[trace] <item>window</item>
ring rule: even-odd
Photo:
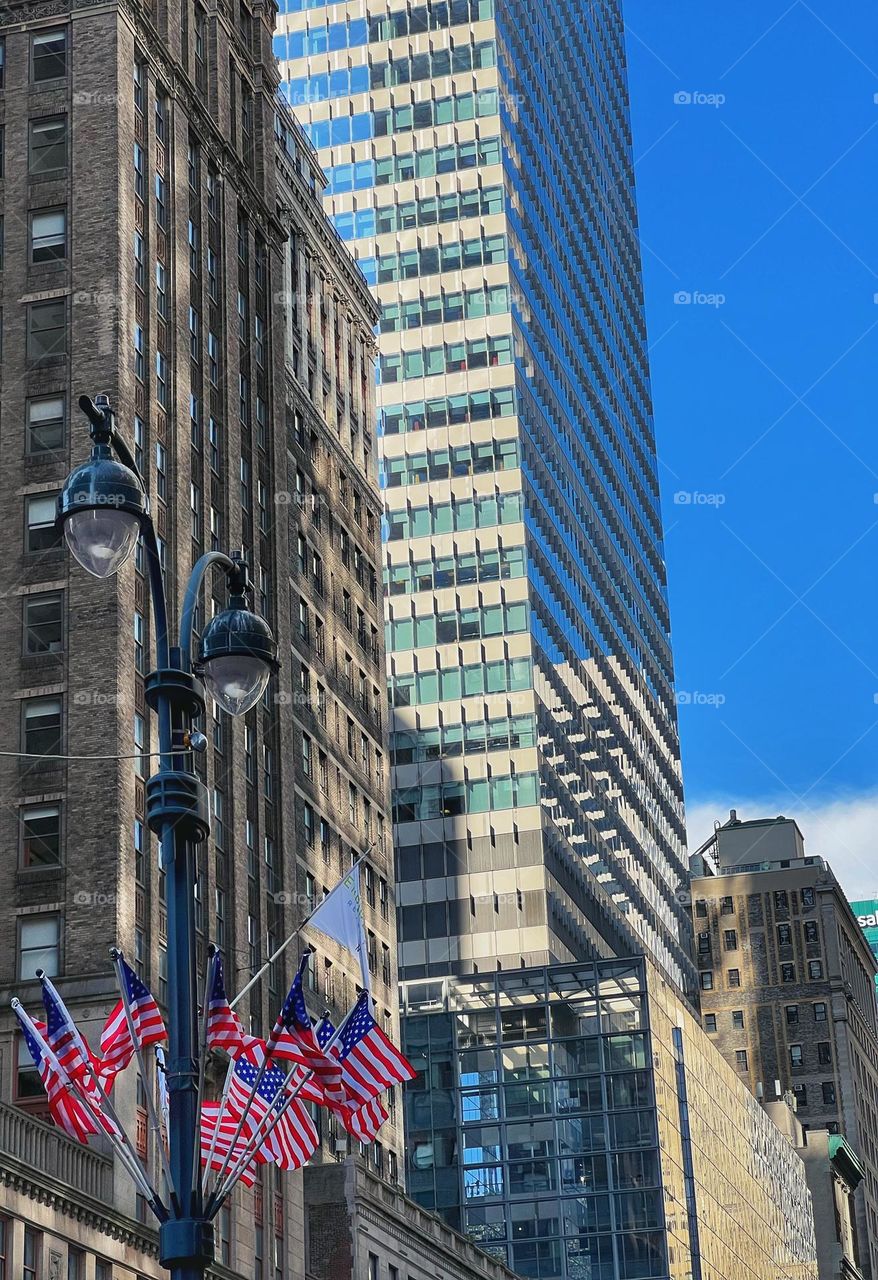
[[[67,1280],[85,1280],[85,1252],[73,1245],[68,1245],[67,1276]]]
[[[733,968],[728,970],[727,976],[728,988],[736,988],[740,987],[740,973],[738,969]]]
[[[796,1025],[799,1021],[799,1010],[798,1005],[792,1005],[785,1007],[786,1025]]]
[[[62,298],[28,305],[27,314],[27,355],[29,359],[36,360],[63,355],[66,350],[66,299]]]
[[[27,655],[35,655],[60,652],[63,647],[63,624],[62,591],[32,595],[23,597],[23,652]]]
[[[823,979],[823,965],[821,960],[812,960],[808,962],[808,971],[809,979]]]
[[[815,903],[815,893],[813,887],[806,887],[801,889],[801,899],[802,907],[813,907]]]
[[[95,1258],[95,1280],[113,1280],[113,1271],[112,1264],[107,1260],[100,1258]]]
[[[817,1047],[818,1063],[821,1065],[832,1065],[832,1054],[830,1042],[818,1042]]]
[[[735,1050],[735,1064],[737,1069],[743,1072],[748,1070],[748,1060],[747,1051],[743,1049]]]
[[[379,1259],[375,1254],[369,1253],[368,1258],[368,1280],[379,1280]]]
[[[793,1084],[792,1091],[795,1097],[797,1103],[797,1107],[801,1108],[807,1106],[807,1087],[803,1084]]]
[[[22,844],[21,862],[24,868],[55,866],[60,865],[60,807],[56,804],[39,806],[28,806],[21,810]]]
[[[813,1020],[816,1022],[827,1022],[827,1005],[823,1002],[817,1002],[812,1006],[813,1012]]]
[[[28,400],[27,408],[26,452],[30,454],[41,453],[60,449],[64,442],[64,396],[57,395]]]
[[[700,918],[707,918],[707,902],[703,899],[697,899],[695,903],[695,915]]]
[[[726,950],[736,950],[738,945],[737,938],[737,931],[733,929],[724,930],[724,946]]]
[[[26,548],[27,552],[42,552],[62,545],[62,536],[55,524],[56,510],[56,494],[45,494],[33,496],[27,499],[27,513]]]
[[[709,954],[711,949],[710,940],[710,935],[709,931],[702,931],[698,933],[698,950],[699,954]]]
[[[19,980],[29,980],[36,977],[37,970],[42,970],[50,977],[58,976],[60,969],[60,919],[58,915],[23,917],[20,922],[19,941]]]
[[[33,265],[62,260],[66,257],[66,209],[61,209],[35,211],[31,215],[31,233],[30,260]]]
[[[156,492],[158,497],[164,500],[167,496],[167,455],[165,447],[162,443],[157,441],[155,447]]]
[[[700,986],[702,990],[713,990],[714,986],[714,976],[712,971],[702,971],[700,974]]]
[[[725,896],[721,898],[720,906],[721,914],[725,915],[729,914],[733,914],[734,909],[733,898],[730,896]]]
[[[789,1056],[791,1068],[796,1069],[802,1068],[804,1064],[803,1055],[803,1049],[801,1044],[791,1044],[789,1047]]]
[[[806,943],[819,943],[819,930],[817,921],[809,920],[804,922],[803,926],[804,936]]]
[[[30,121],[29,128],[29,172],[33,175],[51,172],[65,167],[67,160],[67,118],[64,114]]]
[[[788,924],[779,924],[777,927],[777,938],[779,946],[786,946],[791,945],[792,939],[791,926]]]
[[[781,964],[781,978],[782,982],[795,982],[796,978],[796,974],[795,965],[791,964]]]
[[[67,74],[67,29],[61,28],[35,33],[32,38],[32,79],[36,83],[63,77]]]
[[[23,704],[23,750],[25,754],[34,756],[59,755],[61,748],[62,718],[62,705],[60,697],[27,699]]]
[[[786,913],[788,910],[788,896],[786,891],[774,891],[774,908],[777,913]]]
[[[822,1083],[822,1096],[824,1104],[829,1105],[836,1105],[836,1092],[834,1082],[829,1081]]]
[[[717,1019],[715,1014],[704,1014],[704,1027],[706,1032],[713,1033],[717,1031]]]
[[[732,1028],[742,1030],[744,1027],[744,1014],[742,1010],[732,1011]]]
[[[145,753],[147,749],[147,740],[146,721],[142,715],[135,712],[133,726],[133,738],[135,749],[138,753]],[[139,777],[143,778],[147,776],[148,761],[145,754],[138,754],[135,760],[135,771]]]

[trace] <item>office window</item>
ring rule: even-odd
[[[774,891],[774,908],[777,913],[786,913],[788,910],[788,896],[786,891]]]
[[[733,898],[730,896],[722,896],[721,901],[720,909],[722,915],[732,914],[734,910]]]
[[[825,1002],[817,1002],[812,1006],[813,1012],[813,1018],[815,1022],[827,1022],[827,1006]]]
[[[795,982],[796,978],[796,972],[794,964],[781,964],[781,978],[782,982]]]
[[[19,926],[19,980],[29,980],[35,977],[37,970],[42,970],[50,977],[58,976],[60,969],[60,917],[56,915],[22,917]]]
[[[832,1057],[831,1044],[828,1042],[818,1042],[817,1047],[818,1063],[821,1065],[832,1065]]]
[[[713,990],[714,984],[714,976],[712,971],[702,971],[700,974],[700,986],[702,990]]]
[[[731,988],[736,988],[740,987],[740,973],[738,969],[728,969],[727,977],[728,987]]]
[[[31,552],[42,552],[62,545],[63,536],[55,524],[56,510],[56,495],[53,493],[30,496],[26,501],[26,551]]]
[[[731,1016],[733,1029],[743,1029],[744,1025],[744,1014],[742,1010],[733,1010]]]
[[[142,715],[135,712],[133,726],[133,739],[135,750],[138,753],[134,762],[136,775],[141,778],[146,778],[148,770],[148,759],[146,755],[147,747],[147,738],[146,721]]]
[[[808,971],[809,979],[823,979],[823,965],[821,960],[810,960],[808,963]]]
[[[703,918],[707,918],[707,902],[703,899],[697,899],[695,902],[695,913],[696,917]]]
[[[369,1253],[368,1258],[368,1280],[379,1280],[379,1259],[375,1254]]]
[[[60,652],[63,647],[63,593],[58,591],[49,593],[33,595],[23,597],[23,652],[27,655],[34,655]]]
[[[60,845],[60,806],[56,804],[37,806],[28,806],[21,810],[22,843],[21,862],[24,868],[55,866],[59,865],[61,860]]]
[[[66,209],[35,210],[30,216],[31,227],[30,260],[34,265],[61,260],[66,257]]]
[[[36,175],[51,172],[65,167],[67,162],[67,118],[65,114],[29,121],[29,174]]]
[[[738,945],[737,936],[737,931],[733,929],[724,930],[724,946],[726,950],[736,950]]]
[[[779,924],[777,927],[777,938],[779,946],[785,946],[790,945],[792,941],[791,926],[788,924]]]
[[[798,1005],[794,1005],[785,1007],[786,1025],[796,1025],[799,1021],[799,1010]]]
[[[710,935],[709,931],[702,931],[698,933],[698,950],[699,954],[703,954],[710,953],[711,948],[710,941]]]
[[[95,1280],[113,1280],[113,1271],[112,1264],[107,1260],[100,1258],[95,1258]]]
[[[833,1081],[822,1082],[822,1096],[824,1104],[829,1105],[836,1105],[836,1094],[835,1085]]]
[[[25,754],[36,756],[57,755],[61,753],[62,739],[62,703],[60,697],[47,697],[24,700],[22,708],[23,719],[22,732],[23,743],[22,748]]]
[[[63,395],[30,399],[27,404],[26,437],[26,450],[28,454],[41,453],[60,449],[64,442],[64,413],[65,403]]]
[[[803,1049],[801,1044],[791,1044],[789,1047],[789,1052],[790,1066],[794,1069],[803,1067]]]
[[[32,37],[32,78],[35,83],[63,77],[67,74],[67,32],[64,27],[35,33]]]
[[[748,1060],[747,1051],[743,1049],[735,1050],[735,1062],[736,1068],[740,1071],[748,1071]]]
[[[85,1280],[85,1252],[73,1245],[68,1245],[67,1272],[67,1280]]]
[[[62,298],[30,304],[27,310],[27,357],[32,360],[39,360],[64,354],[66,350],[66,299]]]
[[[817,921],[813,920],[806,920],[803,925],[804,936],[806,943],[819,943],[819,929]]]
[[[717,1028],[717,1020],[715,1014],[704,1014],[704,1027],[705,1031],[711,1033],[716,1032]]]
[[[0,1216],[0,1280],[8,1280],[9,1272],[9,1257],[11,1246],[11,1221],[5,1217]]]
[[[803,907],[813,907],[815,903],[815,895],[813,887],[806,887],[801,890],[801,902]]]

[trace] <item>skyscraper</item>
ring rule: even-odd
[[[402,977],[413,979],[618,954],[644,945],[671,981],[686,994],[694,989],[684,886],[682,795],[636,214],[620,0],[530,6],[514,0],[457,0],[392,6],[385,0],[330,6],[290,0],[274,38],[290,101],[311,136],[328,177],[327,204],[339,232],[352,246],[381,306],[379,425],[386,507],[385,563]]]

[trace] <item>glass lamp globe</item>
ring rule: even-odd
[[[113,507],[88,508],[73,512],[64,519],[64,534],[69,549],[80,565],[89,573],[99,578],[105,578],[114,575],[135,550],[140,527],[137,516]]]

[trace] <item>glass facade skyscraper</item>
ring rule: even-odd
[[[361,0],[329,5],[289,0],[275,39],[289,98],[312,140],[328,178],[326,202],[340,235],[349,242],[381,305],[379,431],[386,513],[385,564],[402,978],[415,980],[617,955],[645,948],[679,991],[692,993],[680,770],[637,226],[620,1],[439,0],[424,4]]]

